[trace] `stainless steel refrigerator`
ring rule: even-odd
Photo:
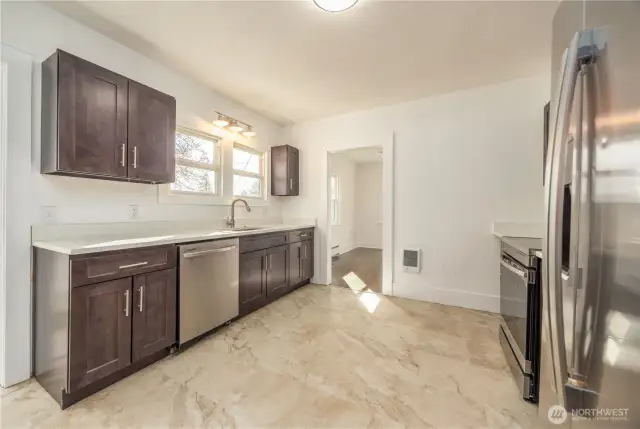
[[[546,199],[546,232],[544,241],[541,367],[538,427],[605,428],[640,428],[640,1],[562,1],[553,20],[551,114],[550,143],[546,167],[545,193]]]

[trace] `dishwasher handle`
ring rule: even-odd
[[[207,255],[209,254],[226,252],[231,250],[236,249],[237,246],[233,245],[232,246],[222,247],[222,248],[206,250],[198,251],[187,253],[182,254],[182,255],[185,259],[189,259]]]

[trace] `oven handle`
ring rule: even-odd
[[[529,279],[528,272],[525,271],[517,268],[508,262],[503,258],[501,258],[500,264],[507,269],[521,278],[526,283],[528,283]]]

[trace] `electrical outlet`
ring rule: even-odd
[[[57,207],[55,206],[42,206],[41,209],[41,218],[43,223],[48,224],[56,223],[57,221]]]
[[[138,219],[139,215],[139,206],[137,205],[130,205],[130,218],[133,219]]]

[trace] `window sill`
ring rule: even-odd
[[[264,198],[238,197],[213,196],[182,193],[174,193],[170,191],[169,185],[158,185],[158,202],[161,204],[188,205],[209,206],[228,206],[237,198],[241,198],[246,199],[250,206],[268,206],[269,202],[268,197]]]

